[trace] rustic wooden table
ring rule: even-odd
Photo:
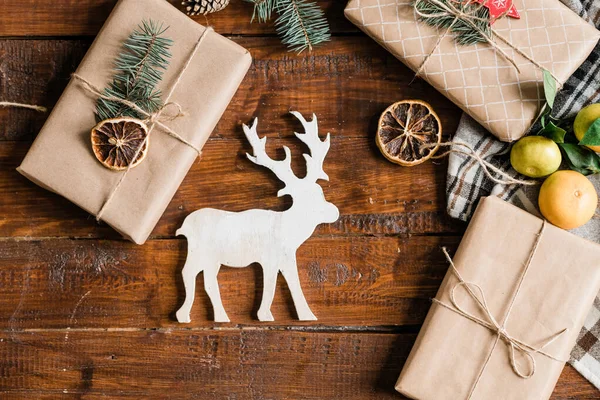
[[[98,398],[357,399],[401,398],[392,388],[447,267],[438,248],[443,245],[455,250],[465,226],[445,218],[445,164],[428,163],[408,170],[388,163],[378,152],[373,139],[377,118],[387,105],[402,98],[420,98],[430,102],[442,118],[446,135],[455,131],[461,111],[421,80],[408,86],[414,74],[343,18],[344,1],[320,1],[332,26],[333,40],[310,54],[290,54],[279,42],[271,25],[250,24],[251,5],[235,0],[224,12],[196,18],[250,50],[255,62],[205,149],[202,161],[194,165],[150,239],[143,247],[131,244],[69,202],[32,184],[15,171],[46,117],[26,110],[0,109],[0,316],[0,399]],[[295,152],[294,167],[301,174],[300,146],[291,136],[298,123],[286,114],[290,107],[320,116],[321,133],[332,132],[332,147],[325,168],[332,180],[324,185],[326,197],[339,206],[342,216],[336,224],[322,226],[298,252],[300,276],[306,297],[320,321],[309,323],[296,322],[289,292],[280,278],[273,307],[274,323],[260,323],[255,319],[262,286],[260,267],[222,270],[219,276],[223,302],[233,323],[219,325],[210,321],[209,300],[199,287],[190,325],[179,325],[173,316],[184,295],[180,273],[186,254],[186,242],[173,234],[189,212],[208,206],[237,211],[249,208],[286,209],[290,199],[275,197],[280,185],[267,170],[254,166],[244,156],[249,147],[243,140],[240,124],[260,116],[262,130],[270,136],[269,153],[282,154],[277,148],[286,143]],[[53,106],[116,1],[112,0],[0,0],[0,98]],[[565,368],[553,399],[598,399],[598,391],[570,367]]]

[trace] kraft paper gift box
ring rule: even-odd
[[[72,79],[65,90],[19,168],[19,172],[37,184],[63,196],[93,215],[97,214],[114,190],[114,195],[103,210],[101,219],[129,239],[139,244],[145,242],[198,155],[194,149],[164,132],[157,126],[151,131],[146,158],[139,165],[130,169],[116,190],[115,186],[124,172],[107,169],[94,157],[90,142],[90,130],[96,124],[94,114],[97,97],[83,88],[80,81]],[[158,87],[163,93],[175,86],[170,101],[180,105],[185,115],[164,124],[200,150],[225,110],[252,62],[248,51],[224,37],[194,22],[165,0],[121,0],[116,6],[78,68],[76,73],[97,87],[104,88],[112,81],[115,60],[123,45],[124,41],[143,20],[153,20],[169,28],[163,35],[173,40],[170,63]],[[181,79],[177,82],[177,75],[184,69]],[[183,68],[190,57],[189,66]]]
[[[495,197],[489,197],[481,200],[453,259],[457,272],[450,268],[443,281],[396,385],[399,392],[413,399],[424,400],[488,400],[493,399],[544,400],[549,398],[574,345],[589,310],[600,288],[600,246],[544,222],[540,219]],[[487,306],[488,314],[476,301],[474,295]],[[519,347],[529,347],[531,360]],[[514,340],[512,348],[507,336]],[[465,283],[459,284],[459,274]],[[511,347],[515,355],[511,359]]]
[[[429,59],[425,62],[419,75],[502,141],[513,141],[522,137],[536,120],[544,104],[543,75],[539,66],[551,71],[561,86],[583,62],[594,48],[600,36],[600,32],[566,7],[557,0],[513,0],[520,15],[520,20],[505,16],[495,21],[491,27],[539,65],[535,65],[498,38],[494,42],[512,58],[520,69],[520,74],[500,53],[487,43],[465,46],[456,43],[452,34],[445,35],[436,49],[436,43],[445,30],[434,28],[418,20],[412,5],[412,0],[350,0],[345,10],[346,17],[414,71],[418,70],[429,53],[434,50]]]

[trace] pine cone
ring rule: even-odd
[[[187,15],[192,16],[202,14],[204,15],[222,10],[229,4],[230,0],[189,0],[181,2],[185,8]]]

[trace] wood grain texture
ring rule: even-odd
[[[0,298],[0,329],[20,330],[27,329],[138,327],[184,327],[176,322],[173,314],[185,299],[181,272],[186,256],[185,240],[154,240],[141,247],[124,241],[41,240],[0,242],[0,286],[3,294]],[[310,238],[297,252],[301,285],[309,304],[319,320],[314,323],[297,321],[289,291],[283,279],[279,275],[272,311],[276,321],[260,326],[317,325],[344,327],[396,327],[421,323],[448,267],[440,246],[457,247],[458,237],[327,237]],[[191,315],[192,323],[186,327],[249,325],[257,325],[256,313],[261,299],[263,280],[261,268],[256,264],[249,268],[222,268],[218,276],[224,306],[231,320],[230,324],[214,324],[209,300],[203,288],[203,274],[199,274],[195,301]]]
[[[423,81],[417,79],[411,86],[412,72],[368,37],[336,37],[312,53],[295,54],[287,51],[276,38],[232,38],[249,50],[254,60],[250,70],[213,134],[217,138],[239,137],[242,123],[258,116],[261,121],[260,132],[273,137],[292,137],[292,128],[299,127],[287,113],[291,109],[307,114],[316,113],[319,117],[320,132],[331,132],[334,137],[374,137],[379,116],[392,102],[408,98],[419,98],[431,103],[438,114],[448,135],[455,131],[460,115],[459,109]],[[0,99],[43,105],[52,108],[90,45],[91,40],[0,40]],[[0,140],[32,140],[40,129],[47,116],[30,110],[0,109]]]
[[[332,180],[322,183],[326,197],[339,207],[341,214],[340,220],[331,225],[321,225],[317,230],[316,235],[379,234],[400,234],[404,235],[443,232],[460,232],[462,228],[460,224],[450,222],[444,213],[444,194],[445,166],[428,163],[412,168],[403,168],[385,161],[369,138],[337,138],[333,135],[330,153],[324,167]],[[246,158],[245,153],[251,149],[240,138],[243,134],[239,131],[240,139],[215,139],[209,141],[204,149],[202,160],[194,164],[151,237],[172,238],[187,214],[200,208],[211,207],[234,211],[256,208],[284,210],[292,203],[289,197],[277,198],[277,190],[284,186],[266,169],[255,165]],[[106,226],[97,224],[93,217],[65,199],[38,187],[15,171],[29,147],[28,142],[5,142],[0,148],[0,185],[6,195],[0,196],[0,237],[27,237],[119,238],[118,234]],[[293,167],[300,176],[305,173],[302,150],[296,139],[270,139],[267,144],[268,152],[275,157],[283,157],[282,145],[288,145],[293,151]],[[362,161],[350,168],[344,161],[351,158]]]
[[[409,86],[413,73],[343,18],[344,1],[321,0],[334,34],[332,42],[299,56],[288,52],[275,36],[272,24],[250,24],[252,6],[239,0],[220,13],[194,18],[251,50],[254,64],[206,147],[202,161],[195,164],[146,245],[138,246],[119,239],[117,234],[65,200],[38,187],[14,172],[47,116],[26,110],[0,109],[0,324],[0,399],[137,399],[141,398],[306,399],[401,399],[392,389],[447,266],[438,247],[456,248],[465,226],[445,218],[445,164],[428,163],[411,169],[398,168],[382,159],[372,141],[378,116],[393,101],[416,97],[431,103],[441,117],[446,135],[454,133],[461,111],[420,79]],[[186,242],[172,237],[188,212],[210,206],[236,211],[251,208],[286,209],[290,199],[274,197],[280,186],[269,172],[246,161],[240,124],[258,115],[262,134],[269,136],[268,153],[282,157],[281,145],[292,147],[294,169],[302,176],[301,148],[291,137],[297,125],[286,115],[291,107],[303,113],[318,113],[321,132],[332,133],[332,149],[324,167],[332,180],[324,188],[327,198],[338,206],[343,214],[337,223],[320,227],[298,253],[300,278],[306,297],[320,321],[309,323],[296,322],[289,291],[279,278],[273,306],[274,323],[260,324],[255,320],[263,283],[259,266],[242,269],[223,268],[218,276],[230,324],[213,324],[207,297],[199,286],[189,328],[176,323],[172,315],[183,300],[183,285],[179,274],[186,255]],[[0,99],[53,106],[117,0],[0,0]],[[598,391],[571,367],[566,367],[552,399],[598,399]]]
[[[2,21],[0,25],[0,37],[31,36],[87,36],[96,35],[118,0],[87,0],[67,1],[45,0],[0,0],[0,8],[3,12]],[[259,24],[258,22],[251,23],[253,8],[252,4],[239,0],[233,0],[227,8],[222,11],[204,16],[195,16],[191,18],[205,26],[211,25],[218,33],[230,35],[253,35],[276,34],[272,23]],[[337,33],[356,32],[359,30],[344,18],[343,12],[346,2],[333,0],[318,0],[330,23],[332,32]],[[183,11],[180,0],[168,0],[176,7]]]
[[[173,331],[169,330],[147,331],[56,331],[17,333],[0,332],[0,378],[2,399],[54,397],[95,399],[107,396],[112,399],[170,398],[177,394],[177,399],[219,398],[228,399],[403,399],[392,389],[416,336],[402,334],[299,332],[234,329],[223,331]],[[566,367],[552,398],[556,400],[579,399],[597,399],[597,390],[570,367]]]

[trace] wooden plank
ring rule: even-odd
[[[254,59],[251,69],[213,134],[214,137],[240,137],[240,123],[250,121],[255,115],[261,118],[260,131],[276,137],[292,136],[292,118],[286,116],[290,108],[306,113],[317,113],[321,131],[340,137],[374,137],[378,116],[390,104],[401,99],[419,98],[431,103],[440,116],[446,134],[454,132],[461,114],[458,108],[423,81],[417,80],[410,86],[413,74],[395,58],[366,36],[352,37],[334,37],[332,42],[312,53],[294,54],[282,47],[276,38],[233,38],[241,45],[249,49]],[[43,105],[51,108],[57,100],[90,44],[90,40],[0,40],[0,99]],[[0,140],[33,140],[47,116],[29,110],[11,109],[0,109]]]
[[[67,1],[43,0],[0,0],[0,7],[2,13],[0,17],[0,36],[83,36],[96,35],[116,3],[116,0],[89,0]],[[220,12],[202,16],[194,16],[193,19],[205,26],[211,26],[218,32],[225,35],[275,35],[274,22],[262,24],[257,22],[251,23],[253,8],[252,4],[242,1],[232,1],[228,7]],[[346,2],[331,0],[318,0],[329,21],[332,32],[338,33],[359,31],[342,15]],[[169,0],[173,5],[182,10],[181,0]]]
[[[248,268],[222,268],[218,276],[224,306],[232,323],[216,325],[212,320],[212,308],[203,288],[203,277],[199,275],[191,325],[177,324],[173,315],[185,297],[180,273],[186,258],[186,242],[182,240],[154,240],[141,247],[122,241],[43,240],[39,241],[0,241],[0,316],[0,328],[13,330],[59,328],[165,327],[206,327],[257,324],[256,314],[262,294],[262,272],[258,264]],[[439,247],[446,246],[453,250],[459,241],[456,237],[325,237],[310,238],[298,251],[298,260],[300,280],[307,300],[319,320],[315,322],[298,322],[285,281],[280,275],[272,309],[275,321],[261,326],[307,325],[380,327],[421,324],[448,266]]]
[[[300,332],[237,329],[224,331],[62,331],[17,333],[1,332],[0,337],[0,374],[2,399],[51,397],[95,399],[108,396],[113,399],[168,398],[176,394],[178,399],[218,398],[237,399],[323,399],[332,398],[355,399],[397,399],[404,398],[394,391],[394,384],[416,336],[403,334]],[[570,367],[566,367],[552,396],[553,400],[582,399],[597,399],[597,390]]]
[[[351,138],[338,138],[334,136],[325,168],[330,177],[330,182],[322,182],[326,198],[338,206],[342,216],[334,225],[321,225],[316,234],[400,234],[404,235],[443,232],[460,232],[462,227],[445,216],[444,207],[445,166],[428,163],[412,168],[403,168],[388,162],[374,149],[370,139]],[[237,211],[253,208],[283,210],[291,205],[290,197],[278,198],[275,193],[283,186],[267,169],[254,165],[244,155],[251,148],[240,139],[211,139],[205,147],[202,160],[193,165],[179,190],[153,233],[153,237],[172,238],[187,214],[199,208],[208,207]],[[34,237],[119,238],[118,234],[105,225],[98,225],[92,217],[67,200],[37,186],[16,172],[15,168],[20,164],[30,144],[26,142],[4,142],[0,147],[0,187],[5,195],[0,196],[0,237]],[[301,177],[306,171],[301,155],[302,149],[296,139],[272,139],[268,140],[268,151],[275,157],[283,157],[282,145],[289,145],[293,153],[293,167]],[[358,161],[349,166],[349,159]]]

